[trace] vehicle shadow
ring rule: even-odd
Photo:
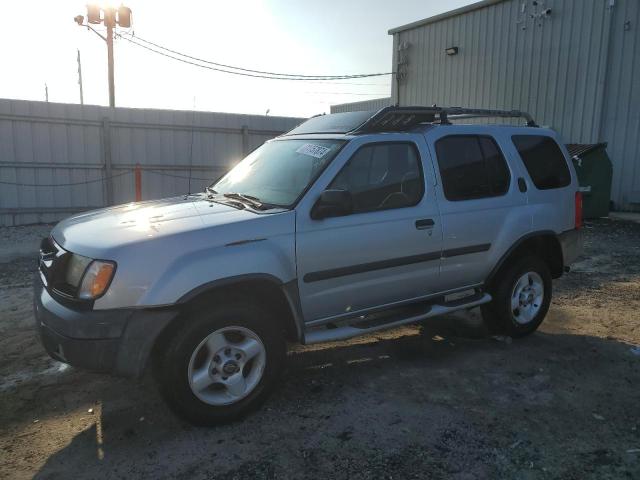
[[[629,412],[637,411],[640,358],[630,353],[630,344],[596,337],[542,332],[512,343],[490,337],[473,314],[441,317],[418,327],[410,327],[338,344],[305,347],[291,351],[284,379],[265,405],[242,421],[214,428],[196,428],[181,422],[168,411],[148,379],[141,384],[113,379],[90,382],[95,389],[87,390],[83,384],[64,385],[86,400],[99,399],[95,422],[72,437],[71,442],[46,459],[35,478],[95,478],[124,477],[151,478],[366,478],[390,475],[401,478],[431,471],[435,478],[457,477],[452,472],[470,471],[475,477],[518,476],[526,460],[556,472],[548,478],[590,478],[639,472],[638,459],[624,452],[640,440],[629,424]],[[64,418],[67,412],[61,410],[50,416]]]

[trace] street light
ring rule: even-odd
[[[132,13],[131,9],[123,5],[117,8],[111,7],[103,7],[93,4],[88,4],[87,9],[86,23],[84,22],[85,17],[81,15],[74,17],[74,21],[80,26],[84,26],[91,30],[103,39],[107,43],[109,96],[109,103],[110,107],[115,107],[114,59],[113,42],[113,31],[117,24],[123,28],[130,28]],[[106,37],[101,34],[92,27],[91,24],[97,25],[103,23],[107,29],[107,33]]]

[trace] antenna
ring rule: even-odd
[[[82,105],[84,104],[83,97],[83,86],[82,77],[81,56],[80,51],[81,50],[77,49],[77,53],[78,75],[79,92],[80,98],[80,104]]]
[[[191,136],[189,148],[189,165],[188,188],[188,192],[184,199],[186,199],[191,193],[192,167],[193,165],[193,149],[195,125],[195,114],[196,102],[196,98],[194,95],[193,100],[193,104],[191,124]]]

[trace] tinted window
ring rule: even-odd
[[[405,143],[381,143],[365,146],[359,149],[335,178],[328,188],[348,190],[352,194],[354,202],[354,213],[357,213],[416,205],[423,196],[424,185],[418,153],[414,145]]]
[[[455,135],[442,138],[436,142],[436,152],[443,185],[444,194],[447,199],[454,201],[497,196],[505,194],[508,190],[510,182],[510,174],[504,157],[493,139],[485,136],[465,135]]]
[[[534,184],[539,189],[549,189],[565,187],[571,183],[571,176],[565,158],[555,140],[549,137],[532,135],[519,135],[511,137],[516,149],[517,149]]]

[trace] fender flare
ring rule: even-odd
[[[491,284],[498,272],[502,267],[507,259],[511,256],[511,254],[525,242],[531,238],[543,236],[552,236],[557,239],[558,235],[557,233],[551,230],[539,230],[541,231],[530,232],[519,238],[502,256],[494,266],[485,280],[484,285],[486,286]]]
[[[259,281],[268,282],[282,291],[291,312],[294,321],[296,338],[300,341],[303,341],[304,323],[297,281],[295,278],[288,282],[284,283],[277,277],[273,275],[265,273],[255,273],[251,274],[243,274],[214,280],[203,284],[191,290],[178,299],[176,305],[180,306],[184,305],[206,291],[213,290],[223,287],[231,287],[235,285],[239,285],[249,281]]]

